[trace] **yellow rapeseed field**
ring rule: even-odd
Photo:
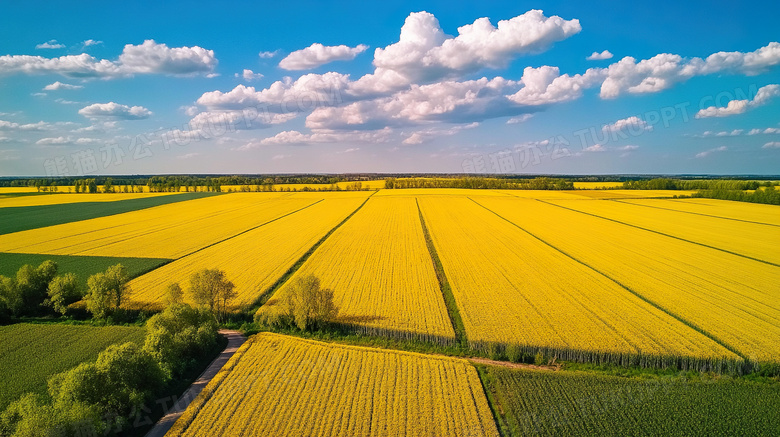
[[[562,201],[549,201],[557,205],[663,233],[683,239],[710,246],[780,265],[780,226],[771,226],[692,214],[619,202],[604,200],[578,201]],[[776,212],[780,217],[780,207]]]
[[[560,357],[579,357],[583,354],[601,352],[616,354],[649,354],[659,356],[687,356],[711,358],[737,357],[726,349],[665,313],[649,305],[612,281],[562,254],[466,198],[420,198],[421,207],[459,308],[469,341],[477,346],[493,343],[518,344],[533,354],[534,349],[549,348]],[[516,205],[526,201],[520,199],[486,198],[477,201],[505,205]],[[552,231],[564,226],[563,222],[544,220]]]
[[[627,199],[622,202],[659,208],[673,209],[690,213],[713,216],[780,226],[780,207],[773,205],[757,204],[744,202],[699,198],[693,199]]]
[[[8,234],[0,236],[0,251],[8,252],[129,257],[177,258],[251,228],[279,216],[309,205],[318,200],[310,197],[285,195],[281,193],[235,193],[186,201],[110,216]]]
[[[475,368],[464,360],[412,353],[323,343],[262,332],[249,339],[174,425],[167,436],[287,436],[325,437],[418,436],[499,436],[498,432]]]
[[[131,294],[127,300],[130,307],[158,307],[162,305],[167,285],[173,282],[178,282],[187,295],[190,274],[204,268],[217,268],[225,271],[227,279],[235,284],[238,297],[233,303],[237,305],[249,304],[256,300],[265,290],[277,280],[317,241],[358,207],[370,193],[321,193],[319,197],[312,195],[299,195],[295,202],[304,201],[311,206],[242,234],[174,261],[137,278],[130,282]],[[293,199],[279,198],[271,202],[275,207],[268,206],[278,214],[293,205]]]
[[[598,199],[615,199],[638,198],[670,198],[683,195],[688,196],[695,193],[697,191],[673,190],[578,190],[568,192],[582,197]]]
[[[87,202],[106,202],[145,198],[165,195],[178,194],[176,193],[124,193],[102,194],[73,194],[47,194],[28,196],[9,196],[5,197],[0,194],[0,208],[9,207],[16,207],[37,206]]]
[[[366,205],[322,244],[303,265],[288,283],[302,275],[313,274],[319,278],[322,286],[335,290],[335,304],[340,308],[340,321],[359,326],[367,333],[422,338],[443,342],[454,341],[454,334],[425,241],[415,198],[373,197]],[[287,290],[284,286],[260,311],[273,311],[277,309],[276,303]]]
[[[597,189],[610,188],[621,187],[623,186],[623,182],[573,182],[575,189]]]
[[[702,246],[532,200],[518,199],[479,199],[480,203],[522,227],[552,245],[609,276],[645,299],[732,348],[751,360],[766,360],[777,361],[780,356],[780,290],[780,268]],[[547,274],[565,278],[570,274],[565,270],[549,270]],[[642,329],[650,326],[636,322]]]

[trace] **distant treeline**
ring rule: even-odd
[[[573,182],[564,179],[543,177],[530,179],[503,179],[476,177],[467,177],[463,178],[405,178],[401,179],[389,178],[385,179],[385,188],[390,189],[421,188],[453,188],[476,189],[509,189],[532,190],[572,190],[574,187]]]
[[[93,181],[98,185],[104,185],[107,180],[115,185],[142,186],[153,186],[161,188],[172,188],[176,186],[202,187],[226,185],[263,185],[286,184],[332,184],[343,182],[365,181],[379,179],[368,175],[356,174],[352,175],[296,175],[250,176],[230,175],[218,176],[184,175],[142,176],[96,176],[87,180]],[[0,178],[0,187],[24,187],[75,186],[76,182],[86,180],[82,177],[61,177],[57,178]]]
[[[716,199],[737,201],[766,204],[780,205],[780,190],[776,190],[773,185],[764,189],[752,192],[748,192],[736,190],[700,190],[691,197],[711,198]]]
[[[726,180],[722,179],[712,180],[688,180],[665,178],[657,178],[646,180],[631,180],[623,182],[623,189],[652,190],[755,190],[762,186],[769,187],[778,184],[771,181],[760,182],[755,180]]]

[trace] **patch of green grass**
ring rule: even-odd
[[[198,192],[196,193],[188,193],[103,202],[90,202],[70,203],[51,205],[0,208],[0,234],[4,234],[26,230],[118,214],[139,210],[162,205],[221,194],[210,192]],[[117,194],[118,199],[122,198]]]
[[[728,377],[710,379],[704,378],[692,378],[688,375],[671,377],[639,378],[573,371],[560,372],[510,369],[501,367],[486,366],[480,370],[480,376],[489,395],[504,435],[531,435],[568,436],[591,435],[610,436],[645,435],[774,435],[780,427],[780,383],[756,383]]]
[[[145,333],[144,328],[115,326],[97,327],[45,324],[31,324],[21,323],[8,326],[0,326],[0,369],[3,375],[0,379],[0,411],[5,409],[8,404],[28,392],[43,394],[47,393],[47,379],[53,375],[70,369],[83,362],[95,360],[100,352],[110,345],[130,341],[142,344]]]
[[[17,270],[26,263],[35,267],[47,260],[52,260],[58,264],[58,274],[75,273],[80,283],[85,287],[89,276],[104,271],[110,266],[120,263],[126,267],[131,277],[137,277],[170,261],[169,259],[84,256],[8,253],[0,252],[0,275],[11,277],[15,276]]]

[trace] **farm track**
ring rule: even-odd
[[[242,344],[246,341],[246,337],[238,331],[228,330],[220,330],[219,333],[226,336],[228,340],[227,346],[221,353],[186,391],[171,408],[171,411],[159,420],[155,425],[146,435],[146,437],[163,437],[170,429],[190,404],[217,374],[227,362],[237,351]]]

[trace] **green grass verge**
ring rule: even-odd
[[[126,267],[131,277],[137,277],[158,267],[170,261],[169,259],[147,258],[80,256],[36,254],[24,254],[0,252],[0,275],[13,277],[22,265],[29,264],[35,267],[47,260],[55,261],[58,265],[58,274],[75,273],[83,287],[86,287],[88,276],[104,271],[110,266],[120,263]]]
[[[221,193],[205,192],[199,192],[147,197],[143,198],[102,202],[86,202],[36,206],[0,208],[0,234],[4,234],[43,227],[119,214],[148,208],[173,203],[217,195]],[[117,195],[117,199],[121,199],[121,195]]]
[[[643,435],[774,435],[780,427],[780,384],[755,383],[727,377],[706,378],[666,377],[638,378],[565,371],[559,372],[511,369],[487,365],[479,371],[504,435],[515,436],[525,435],[568,436],[591,435],[610,436]]]
[[[130,341],[142,344],[145,332],[144,328],[114,326],[98,327],[46,324],[31,324],[21,323],[8,326],[0,326],[0,366],[3,376],[0,380],[0,411],[4,410],[8,404],[28,392],[43,394],[47,393],[47,381],[50,376],[70,369],[83,362],[97,359],[98,354],[111,344],[122,343]]]

